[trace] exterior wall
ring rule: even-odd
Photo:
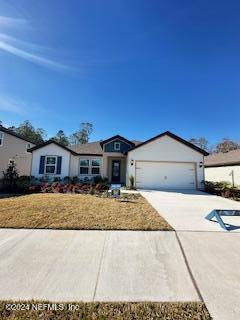
[[[235,186],[239,185],[240,187],[240,165],[236,166],[229,166],[215,167],[211,167],[205,168],[205,177],[206,181],[211,181],[215,182],[226,181],[232,184],[233,184],[233,180]]]
[[[117,153],[115,152],[120,153],[127,152],[130,148],[131,146],[127,143],[119,139],[114,139],[116,140],[113,140],[108,143],[104,144],[104,152],[110,152]],[[114,144],[115,142],[119,142],[120,144],[120,149],[121,150],[117,151],[114,149]]]
[[[32,154],[28,152],[27,151],[27,146],[29,143],[31,147],[35,146],[35,145],[14,136],[10,134],[3,132],[3,144],[0,148],[0,178],[2,175],[2,171],[4,171],[8,168],[9,159],[13,159],[15,161],[17,169],[19,173],[19,175],[30,175]]]
[[[99,156],[86,156],[88,155],[81,156],[77,156],[71,155],[70,168],[70,176],[72,177],[77,176],[83,179],[85,178],[85,177],[90,179],[97,175],[92,175],[89,171],[89,174],[87,175],[80,175],[80,159],[86,159],[90,161],[95,159],[99,159],[101,162],[100,170],[100,174],[101,176],[105,176],[103,173],[103,157]]]
[[[62,158],[61,174],[60,175],[56,174],[50,176],[65,178],[63,177],[68,176],[69,176],[70,168],[70,159],[71,153],[58,146],[54,144],[50,144],[48,145],[43,147],[36,150],[32,152],[32,162],[31,175],[35,176],[36,177],[40,177],[44,175],[39,173],[40,156],[61,156]]]
[[[196,168],[197,189],[203,189],[204,173],[204,167],[200,168],[199,163],[204,161],[203,154],[200,153],[183,144],[168,136],[164,136],[157,139],[131,151],[129,151],[127,159],[127,174],[126,181],[129,186],[129,176],[132,175],[136,178],[135,175],[136,160],[155,161],[167,161],[184,162],[188,162],[195,163]]]

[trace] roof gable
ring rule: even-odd
[[[30,152],[32,152],[36,150],[46,146],[50,144],[54,144],[67,151],[73,154],[74,155],[78,155],[77,153],[70,149],[55,141],[50,139],[51,140],[49,140],[27,150]]]
[[[59,143],[54,140],[51,139],[43,143],[29,149],[27,150],[30,152],[32,152],[36,150],[51,144],[54,144],[67,151],[76,156],[83,156],[87,155],[92,156],[90,155],[97,156],[102,156],[102,153],[97,154],[97,153],[86,152],[79,150],[81,152],[77,152],[72,149],[72,148],[64,146],[63,145]]]
[[[22,136],[16,133],[12,130],[6,128],[0,125],[0,131],[6,133],[22,140],[30,143],[36,145],[36,143],[28,139],[26,139]]]
[[[169,131],[167,131],[145,141],[141,143],[129,150],[130,153],[131,151],[141,147],[151,142],[164,136],[168,136],[177,141],[193,149],[198,152],[203,154],[203,155],[207,156],[209,153],[193,144],[172,133]]]
[[[101,147],[103,148],[103,145],[115,140],[119,139],[128,144],[132,147],[136,146],[135,145],[133,142],[119,135],[116,135],[100,142]]]

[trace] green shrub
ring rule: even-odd
[[[16,184],[16,191],[21,193],[25,193],[28,192],[31,185],[31,177],[29,176],[21,176],[17,179]]]
[[[103,182],[103,179],[101,175],[98,175],[93,177],[93,182],[94,184],[98,184]]]
[[[130,174],[129,179],[130,185],[130,189],[134,189],[134,182],[135,180],[132,174],[131,176]]]
[[[76,183],[80,182],[80,180],[78,176],[74,176],[72,179],[73,184],[74,183]]]
[[[8,166],[8,167],[5,171],[1,172],[3,173],[2,184],[2,188],[4,192],[16,192],[17,187],[16,184],[19,178],[18,169],[17,171],[16,165],[14,161],[11,161]]]
[[[212,194],[225,197],[225,198],[229,198],[240,199],[240,189],[236,187],[232,187],[232,186],[229,182],[223,181],[218,182],[206,181],[205,184],[205,191],[211,194]]]

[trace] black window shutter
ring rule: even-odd
[[[57,158],[57,169],[56,174],[61,174],[61,168],[62,162],[62,158],[63,157],[59,156]]]
[[[40,159],[39,170],[39,174],[44,174],[44,170],[45,160],[45,156],[41,156]]]

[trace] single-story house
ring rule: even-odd
[[[218,182],[222,181],[226,181],[230,183],[234,186],[240,185],[240,149],[236,149],[238,150],[234,150],[224,153],[216,153],[209,155],[205,157],[205,179],[208,181]]]
[[[27,150],[32,147],[36,145],[31,141],[14,132],[14,131],[4,127],[4,126],[0,125],[0,179],[3,175],[3,171],[6,171],[10,162],[14,162],[18,171],[19,175],[30,175],[32,154],[27,151]]]
[[[129,177],[133,175],[136,188],[159,189],[202,189],[204,186],[204,158],[208,153],[196,146],[168,131],[167,131],[143,142],[135,141],[131,141],[119,135],[116,135],[105,140],[69,147],[65,147],[51,140],[34,147],[29,150],[32,154],[32,163],[31,174],[36,177],[51,176],[64,178],[66,176],[72,177],[77,176],[81,179],[90,179],[97,175],[108,177],[109,182],[125,184],[129,185]]]

